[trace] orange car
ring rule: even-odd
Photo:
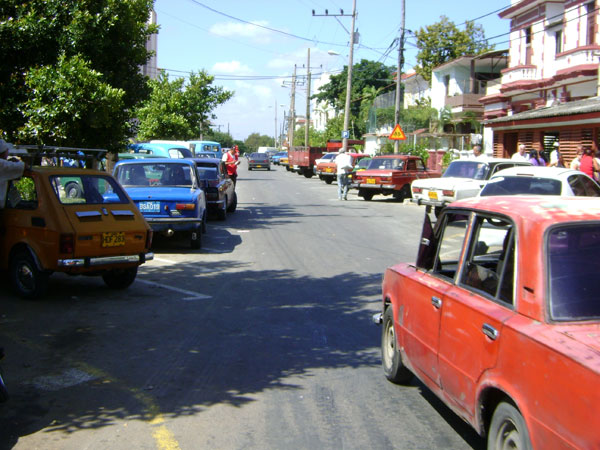
[[[406,383],[415,375],[449,407],[488,440],[488,449],[519,448],[523,449],[600,448],[600,389],[600,309],[598,275],[600,267],[600,206],[597,200],[579,197],[500,196],[468,199],[450,204],[442,211],[434,229],[426,215],[416,264],[396,264],[386,270],[382,286],[383,311],[373,317],[382,327],[381,347],[384,373],[391,382]]]
[[[339,154],[335,153],[332,159],[326,159],[318,163],[316,167],[316,172],[320,179],[326,182],[326,184],[330,184],[337,179],[337,165],[335,162],[335,157]],[[352,165],[354,166],[362,159],[370,156],[367,154],[350,152],[349,154],[352,158]]]
[[[26,298],[36,298],[42,296],[46,289],[49,275],[53,272],[62,272],[72,274],[101,275],[110,288],[126,288],[135,280],[138,266],[154,256],[150,252],[152,233],[144,218],[122,188],[110,174],[97,170],[49,166],[37,167],[25,172],[21,179],[9,182],[5,209],[0,211],[0,269],[8,269],[11,283],[17,294]]]

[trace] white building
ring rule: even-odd
[[[157,33],[153,33],[148,39],[146,43],[146,50],[152,52],[152,55],[145,65],[142,66],[141,69],[142,74],[147,76],[151,79],[155,79],[158,77],[157,58]],[[156,25],[157,21],[157,17],[156,12],[152,9],[148,20],[148,24]]]

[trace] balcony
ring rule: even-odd
[[[474,94],[468,93],[466,94],[459,94],[452,96],[447,96],[445,99],[445,106],[449,108],[455,112],[464,111],[468,111],[483,112],[483,105],[479,101],[480,98],[484,96],[484,94]]]
[[[507,68],[502,71],[502,85],[514,84],[515,83],[523,82],[528,83],[537,80],[537,66],[528,65],[526,66],[516,66],[512,68]]]

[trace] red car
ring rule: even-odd
[[[382,359],[385,376],[392,382],[406,383],[415,375],[456,413],[488,439],[488,449],[517,448],[521,449],[600,448],[600,301],[598,277],[600,270],[600,205],[597,200],[578,197],[509,196],[474,198],[452,203],[443,210],[434,229],[426,215],[416,264],[398,264],[387,269],[382,283],[383,311],[373,318],[382,325]]]

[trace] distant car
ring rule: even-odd
[[[237,196],[234,182],[228,175],[224,164],[220,159],[212,158],[193,158],[196,165],[196,171],[199,182],[203,187],[206,197],[206,201],[209,212],[215,212],[219,220],[225,220],[228,213],[234,212],[237,207]]]
[[[114,168],[114,176],[125,189],[150,225],[153,231],[160,232],[169,237],[176,233],[189,232],[191,237],[190,244],[193,249],[201,248],[201,234],[206,231],[207,210],[205,194],[197,179],[195,161],[190,159],[142,159],[119,161]]]
[[[598,265],[600,250],[600,204],[598,200],[580,197],[500,196],[471,198],[453,203],[443,209],[434,229],[426,214],[416,262],[395,264],[386,270],[383,278],[381,311],[373,318],[381,327],[381,350],[383,371],[387,379],[395,383],[408,383],[414,375],[460,417],[487,439],[487,449],[593,449],[600,443],[597,409],[600,404],[600,302],[598,298]]]
[[[196,152],[195,155],[196,158],[216,158],[218,159],[217,155],[215,152],[211,152],[203,151],[201,152]]]
[[[412,201],[420,205],[433,206],[437,215],[445,205],[457,200],[477,196],[492,175],[501,170],[517,166],[531,166],[531,163],[507,159],[493,158],[481,159],[483,160],[461,159],[452,161],[441,177],[426,179],[417,179],[411,183]]]
[[[109,287],[119,289],[127,288],[136,278],[138,266],[153,258],[150,248],[152,241],[152,231],[134,204],[114,178],[105,172],[87,169],[46,166],[35,166],[20,179],[9,182],[5,207],[0,215],[0,228],[4,237],[0,241],[0,269],[7,269],[12,287],[19,296],[26,298],[37,298],[43,296],[47,288],[49,276],[54,272],[61,272],[73,275],[100,275]]]
[[[600,187],[594,180],[581,171],[564,168],[536,166],[525,166],[502,170],[493,175],[481,191],[478,196],[515,195],[523,194],[530,195],[588,196],[600,198]]]
[[[131,144],[127,147],[134,153],[154,155],[166,158],[188,158],[193,156],[191,151],[183,145],[160,142],[158,143],[139,143]]]
[[[286,151],[282,151],[275,153],[271,158],[272,163],[279,166],[280,162],[280,158],[283,156],[287,156],[287,152]]]
[[[269,154],[265,152],[263,153],[254,152],[248,156],[248,170],[250,171],[254,169],[262,169],[271,170]]]
[[[291,171],[289,164],[289,160],[287,152],[286,153],[286,154],[280,157],[279,160],[279,165],[286,168],[287,171]]]

